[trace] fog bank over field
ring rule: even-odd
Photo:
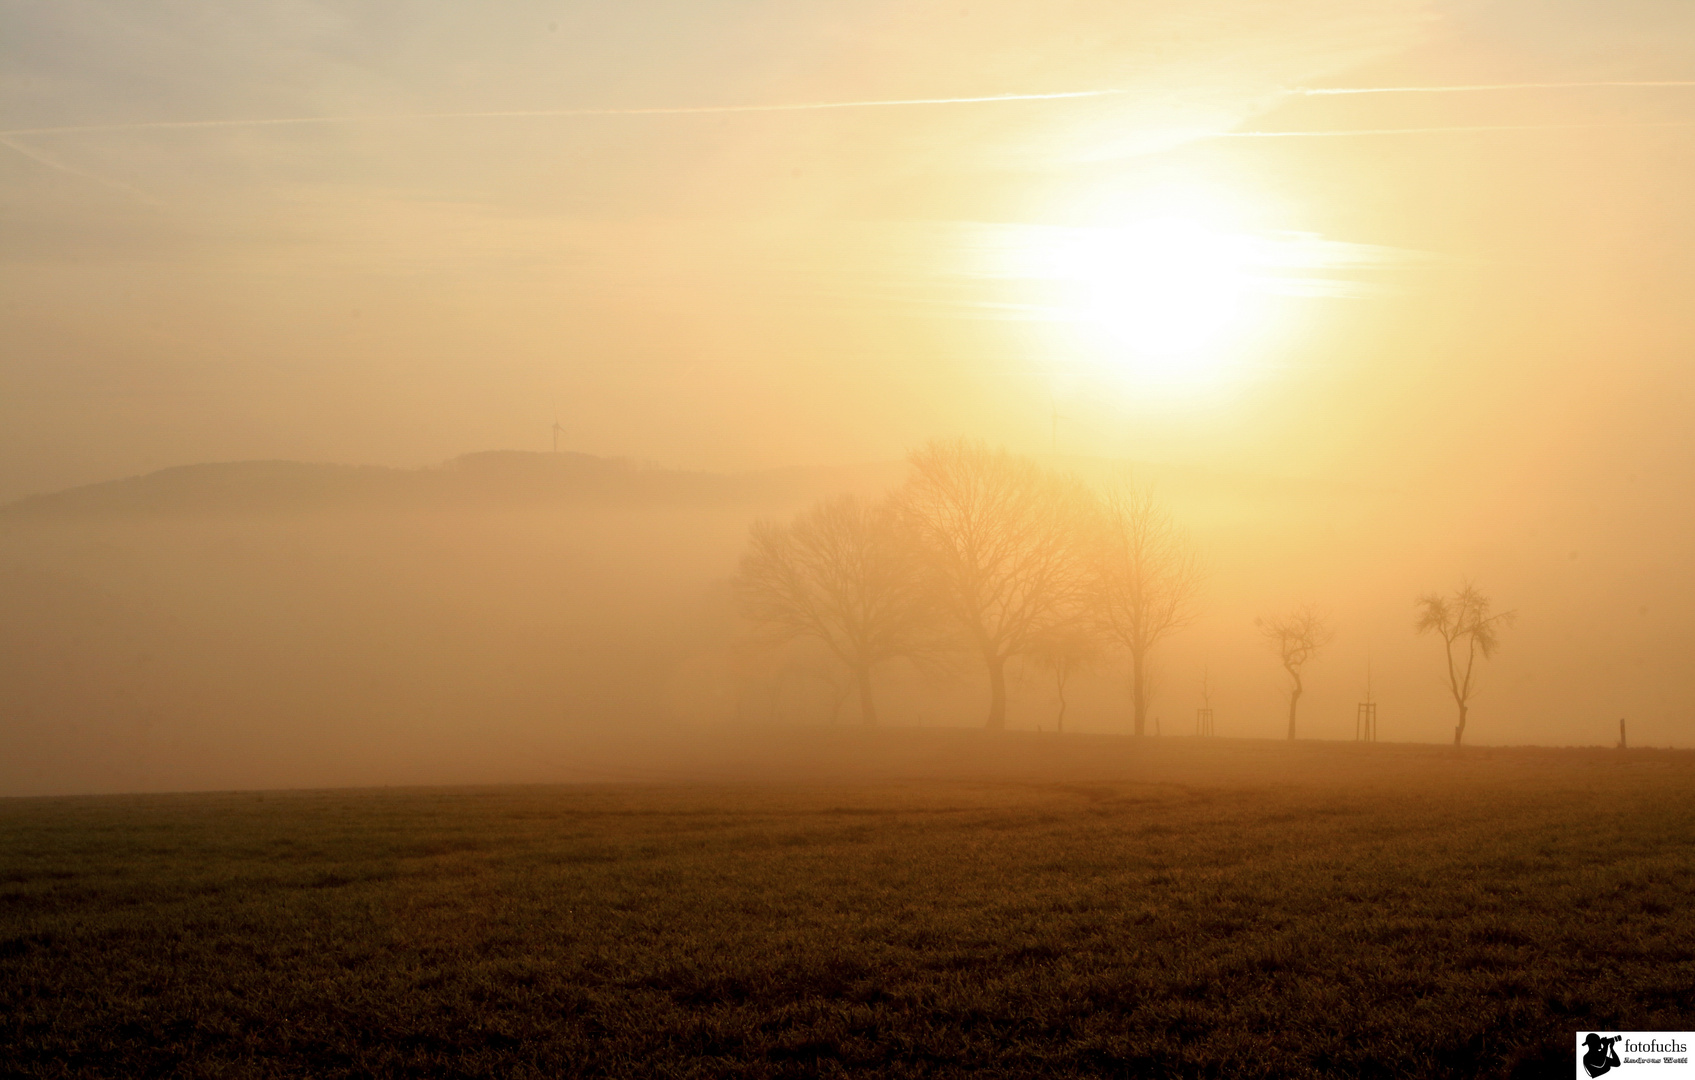
[[[0,508],[0,794],[384,784],[707,777],[775,731],[859,722],[845,675],[818,651],[760,646],[737,613],[729,583],[756,517],[781,518],[839,491],[876,495],[904,478],[899,462],[716,475],[571,454],[479,453],[421,471],[269,462],[193,466],[29,499]],[[1308,670],[1301,736],[1350,739],[1369,661],[1383,740],[1439,743],[1452,736],[1439,643],[1412,634],[1413,598],[1473,578],[1520,619],[1484,672],[1467,742],[1611,745],[1625,716],[1633,745],[1695,745],[1695,692],[1679,674],[1695,631],[1695,574],[1683,560],[1692,514],[1641,476],[1479,477],[1453,487],[1432,482],[1367,484],[1143,465],[1133,467],[1192,532],[1209,569],[1197,622],[1156,653],[1153,715],[1163,736],[1192,734],[1203,669],[1210,674],[1218,735],[1270,739],[1284,731],[1284,679],[1252,620],[1295,602],[1316,601],[1332,613],[1337,640]],[[980,670],[967,662],[929,675],[895,662],[876,672],[884,727],[980,727],[987,693]],[[1130,727],[1124,668],[1115,660],[1073,682],[1067,732],[1117,734]],[[1057,704],[1051,675],[1013,662],[1009,727],[1052,731]],[[1124,463],[1058,458],[1047,463],[1098,480]]]

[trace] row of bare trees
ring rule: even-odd
[[[1006,727],[1008,663],[1023,656],[1054,672],[1060,701],[1059,726],[1063,731],[1068,680],[1113,647],[1128,660],[1133,732],[1145,735],[1150,697],[1150,657],[1160,643],[1192,621],[1203,573],[1193,543],[1151,491],[1121,478],[1101,491],[1042,468],[1029,459],[967,441],[932,442],[908,456],[912,472],[904,485],[878,501],[845,495],[817,504],[786,525],[756,522],[735,585],[744,613],[776,641],[815,638],[854,676],[864,723],[877,723],[873,670],[898,657],[931,668],[974,654],[984,666],[990,689],[988,728]],[[1480,660],[1492,656],[1513,612],[1494,613],[1489,598],[1469,582],[1453,593],[1420,596],[1415,629],[1441,637],[1446,649],[1448,685],[1458,711],[1455,745],[1462,742]],[[1306,604],[1256,622],[1289,677],[1288,739],[1295,739],[1305,666],[1333,639],[1333,629],[1320,608]]]
[[[858,683],[863,721],[876,723],[873,669],[899,656],[931,666],[964,652],[981,659],[990,686],[989,729],[1006,727],[1008,662],[1027,656],[1055,670],[1062,698],[1068,675],[1095,658],[1103,638],[1123,649],[1130,661],[1134,731],[1146,732],[1149,655],[1160,642],[1191,620],[1202,575],[1193,545],[1151,493],[1122,480],[1102,494],[1020,456],[967,441],[932,442],[911,454],[909,481],[880,501],[842,495],[803,512],[791,524],[757,523],[735,584],[745,614],[775,638],[815,637],[848,668]]]

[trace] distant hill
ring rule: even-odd
[[[88,514],[123,515],[235,512],[290,512],[327,509],[393,509],[604,506],[781,510],[844,491],[873,496],[895,487],[906,475],[901,462],[821,467],[796,467],[728,473],[681,470],[625,459],[570,452],[487,451],[461,455],[440,465],[414,469],[285,461],[246,461],[189,465],[25,498],[0,507],[0,518]],[[1347,482],[1222,472],[1136,462],[1133,475],[1168,492],[1177,503],[1244,508],[1267,502],[1283,505],[1316,498],[1348,501],[1383,493],[1379,487]],[[1104,458],[1053,458],[1043,463],[1095,481],[1108,480],[1130,464]]]
[[[876,490],[899,477],[896,465],[827,469],[788,469],[730,474],[685,471],[579,453],[493,451],[462,455],[439,466],[411,469],[279,461],[252,461],[190,465],[26,498],[0,507],[2,515],[123,514],[294,511],[319,509],[588,506],[783,507],[840,490]]]

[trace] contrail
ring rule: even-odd
[[[0,130],[0,136],[17,136],[150,130],[330,125],[429,120],[685,115],[792,112],[900,107],[957,105],[1092,98],[1128,94],[1126,89],[1096,89],[1050,93],[993,95],[988,96],[737,105],[616,108],[597,108],[388,114],[216,120],[156,121],[26,128]]]
[[[453,120],[738,114],[772,113],[1073,100],[1127,95],[1133,92],[1123,87],[1045,93],[762,104],[440,112],[232,119],[147,121],[0,129],[0,137],[135,131],[342,125],[429,120]],[[1654,81],[1590,81],[1367,87],[1289,88],[1279,92],[1288,96],[1325,96],[1373,94],[1448,93],[1599,87],[1695,87],[1695,80],[1662,80]],[[1364,129],[1346,132],[1296,132],[1287,134],[1383,134],[1461,129]],[[1280,133],[1230,133],[1267,136]]]
[[[1327,88],[1300,88],[1283,90],[1283,94],[1297,96],[1429,93],[1459,93],[1539,89],[1602,88],[1657,88],[1695,87],[1695,80],[1659,80],[1655,81],[1601,81],[1533,82],[1420,86],[1353,87]]]
[[[163,206],[159,200],[131,185],[78,167],[44,151],[23,144],[10,137],[11,132],[0,133],[0,144],[38,163],[53,169],[97,183],[128,194],[154,206]]]
[[[1682,128],[1691,126],[1695,121],[1666,121],[1662,122],[1632,122],[1554,123],[1511,125],[1463,125],[1416,127],[1220,132],[1196,136],[1203,139],[1222,138],[1315,138],[1476,132],[1560,130],[1630,127]]]

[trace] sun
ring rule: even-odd
[[[1079,331],[1086,349],[1108,372],[1129,378],[1140,386],[1188,391],[1224,381],[1263,317],[1267,253],[1260,235],[1242,226],[1241,217],[1227,201],[1181,191],[1092,214],[1095,223],[1032,232],[1022,260],[1027,272],[1046,281],[1052,318]]]
[[[1246,237],[1216,230],[1187,216],[1154,216],[1124,225],[1085,229],[1064,257],[1081,289],[1077,298],[1080,317],[1126,349],[1131,358],[1145,364],[1181,368],[1204,362],[1210,350],[1221,344],[1240,323],[1250,290],[1250,247]]]

